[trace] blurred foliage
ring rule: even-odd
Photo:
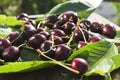
[[[67,0],[0,0],[0,14],[12,15],[16,16],[18,13],[23,12],[28,13],[29,15],[33,14],[31,15],[38,14],[44,14],[46,13],[52,8],[56,5],[60,3],[62,3],[66,1],[69,1]],[[119,0],[103,0],[106,1],[111,1],[109,2],[114,1],[112,2],[115,7],[117,11],[117,14],[115,18],[116,25],[117,23],[120,27],[120,2],[114,2]]]
[[[68,0],[0,0],[0,14],[12,15],[16,15],[21,12],[25,12],[29,14],[42,14],[46,13],[53,7],[59,3],[61,3],[66,1]]]
[[[116,14],[115,19],[116,24],[120,26],[120,2],[113,2],[111,3],[115,6],[116,10]]]

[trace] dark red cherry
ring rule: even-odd
[[[62,20],[58,20],[58,22],[57,20],[53,27],[55,29],[59,29],[63,30],[63,28],[64,22]]]
[[[68,35],[70,35],[75,28],[75,24],[72,22],[67,22],[63,27],[64,32]]]
[[[46,40],[41,44],[40,49],[41,51],[45,51],[49,50],[52,46],[52,41],[50,40]]]
[[[72,49],[69,47],[63,44],[59,44],[61,45],[58,45],[57,49],[56,47],[55,58],[57,60],[64,60],[68,58],[72,53]]]
[[[28,18],[28,14],[26,13],[19,13],[16,18],[18,20],[22,20],[24,18]]]
[[[29,22],[35,27],[36,27],[36,23],[35,20],[29,19],[28,22]]]
[[[46,31],[41,31],[40,34],[44,34],[43,35],[47,37],[45,38],[49,38],[50,34]]]
[[[11,42],[16,39],[19,35],[19,33],[13,32],[15,33],[10,33],[7,37],[7,39]]]
[[[54,58],[55,54],[55,50],[52,46],[52,41],[50,40],[46,40],[41,44],[40,49],[42,52],[47,52],[45,53],[44,54],[52,58]],[[42,56],[40,56],[41,59],[46,60],[46,58]]]
[[[84,25],[87,29],[88,30],[89,30],[91,26],[91,22],[88,20],[82,20],[80,23]]]
[[[92,32],[99,33],[101,34],[102,32],[102,24],[101,24],[98,22],[93,22],[91,25],[90,29]]]
[[[87,43],[83,41],[79,41],[76,47],[76,50],[78,50],[84,46],[88,44]]]
[[[82,74],[83,74],[87,72],[88,70],[88,62],[85,60],[81,58],[75,58],[72,60],[71,67],[72,68],[79,71],[81,75]]]
[[[47,38],[43,35],[38,33],[39,34],[36,34],[31,37],[30,37],[28,41],[30,46],[36,49],[40,47],[40,46],[46,39]]]
[[[1,52],[6,48],[10,46],[11,46],[11,44],[9,40],[7,39],[1,39],[0,42],[0,52]]]
[[[45,23],[50,29],[53,28],[54,23],[57,21],[58,21],[58,17],[55,15],[51,15],[46,19],[46,23]]]
[[[41,27],[39,28],[38,28],[36,32],[39,33],[43,31],[47,31],[43,28]]]
[[[24,33],[23,33],[26,37],[27,40],[29,38],[36,33],[36,31],[35,27],[31,24],[25,24],[24,27]]]
[[[60,17],[63,22],[65,23],[69,21],[71,21],[75,23],[75,25],[78,21],[78,18],[77,13],[76,13],[72,11],[66,11],[68,12],[64,12],[61,16],[62,17]]]
[[[64,44],[63,43],[63,39],[61,37],[57,36],[53,36],[54,45]],[[48,39],[52,40],[52,36]]]
[[[19,57],[20,56],[20,52],[19,48],[18,48],[14,46],[10,46],[6,48],[5,48],[3,52],[2,53],[3,60],[7,62],[12,62],[16,61]]]
[[[113,38],[112,39],[116,36],[116,31],[115,27],[108,24],[107,24],[103,26],[102,29],[102,34],[107,37],[109,38]]]
[[[102,39],[98,36],[95,36],[91,38],[90,37],[89,42],[94,42],[92,43],[100,41]]]
[[[75,42],[84,41],[86,40],[87,42],[89,38],[89,33],[85,30],[81,30],[83,29],[79,30],[80,29],[77,30],[76,30],[73,36],[73,40],[74,38]]]
[[[52,29],[50,33],[52,35],[58,36],[61,37],[66,36],[65,32],[63,30],[59,29]]]

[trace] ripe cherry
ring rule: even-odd
[[[7,62],[12,62],[16,61],[19,57],[20,56],[20,52],[19,48],[18,48],[14,46],[10,46],[6,48],[5,48],[3,52],[2,53],[3,60]]]
[[[50,33],[52,35],[58,36],[61,37],[66,36],[65,32],[63,30],[59,29],[52,29]]]
[[[72,22],[67,22],[63,27],[64,32],[68,35],[70,35],[75,28],[75,24]]]
[[[39,34],[36,34],[29,38],[28,43],[29,41],[30,46],[36,49],[38,49],[42,43],[46,40],[46,37],[44,35],[37,33]]]
[[[58,20],[58,22],[57,20],[53,27],[55,29],[59,29],[63,30],[63,28],[64,22],[62,20]]]
[[[16,33],[10,33],[7,37],[7,39],[11,42],[16,39],[19,35],[19,34],[15,32]]]
[[[72,60],[71,67],[72,68],[79,71],[81,75],[82,74],[83,74],[87,72],[88,70],[88,62],[85,60],[81,58],[75,58]]]
[[[36,27],[36,23],[35,20],[29,19],[28,22],[30,23],[35,27]]]
[[[36,32],[39,33],[43,31],[47,31],[43,28],[41,27],[39,28],[38,28]]]
[[[41,44],[40,49],[42,52],[47,52],[45,53],[44,54],[52,58],[54,58],[55,54],[55,50],[56,49],[52,48],[52,41],[50,40],[46,40]],[[46,60],[46,58],[42,56],[40,56],[41,59]]]
[[[46,20],[46,24],[45,22],[46,26],[48,26],[50,29],[53,28],[54,23],[57,21],[58,21],[58,17],[55,15],[50,15]]]
[[[89,42],[95,43],[93,42],[97,42],[101,40],[101,38],[97,36],[95,36],[91,38],[90,37]]]
[[[53,36],[54,45],[64,44],[63,43],[63,39],[61,37],[57,36]],[[52,36],[50,36],[49,40],[52,40]]]
[[[40,34],[44,34],[43,35],[47,37],[45,38],[49,38],[50,34],[46,31],[41,31]]]
[[[72,49],[69,47],[63,44],[61,44],[57,46],[55,54],[55,59],[58,60],[64,60],[68,58],[72,53]]]
[[[19,13],[16,18],[18,20],[22,20],[24,18],[28,18],[28,14],[26,13]]]
[[[102,32],[102,24],[101,24],[98,22],[93,22],[91,25],[90,29],[92,32],[99,33],[101,34]]]
[[[73,40],[74,38],[75,42],[84,41],[86,40],[87,42],[89,38],[89,33],[85,30],[81,30],[83,29],[79,30],[76,30],[73,36]]]
[[[75,23],[76,24],[78,20],[78,18],[77,13],[76,13],[72,11],[66,11],[68,12],[64,12],[61,16],[62,17],[60,17],[63,22],[65,23],[69,21],[71,21]]]
[[[6,48],[10,46],[11,46],[11,44],[9,40],[7,39],[1,39],[0,42],[0,52],[1,52]]]
[[[24,27],[24,33],[23,33],[27,40],[29,38],[36,33],[36,31],[35,27],[31,24],[25,24]]]
[[[88,30],[89,30],[91,26],[91,22],[88,20],[83,20],[79,23],[82,23],[87,29]]]
[[[88,44],[87,43],[83,41],[79,41],[77,45],[76,50],[78,50],[84,46]]]
[[[108,24],[107,24],[103,26],[102,29],[102,34],[107,37],[110,38],[114,38],[116,35],[116,29],[114,28],[115,27]]]

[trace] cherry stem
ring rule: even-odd
[[[27,44],[25,43],[22,44],[17,47],[19,48],[23,46]]]
[[[47,53],[53,49],[54,45],[54,39],[53,35],[51,35],[52,39],[52,45],[49,50],[48,50],[44,52],[41,53]]]
[[[74,34],[75,32],[78,28],[78,23],[75,29],[72,33],[70,38],[66,45],[69,46],[70,46],[70,44],[73,39]]]
[[[81,73],[80,72],[67,66],[60,62],[47,56],[41,51],[38,49],[36,51],[43,56],[50,60],[54,62],[58,65],[63,67],[71,71],[72,72],[76,73],[77,74]]]
[[[80,32],[81,31],[84,41],[87,43],[87,41],[84,34],[83,30],[79,27]]]
[[[11,43],[15,42],[23,33],[25,28],[24,25],[26,24],[24,23],[21,28],[21,31],[19,36],[14,39]]]

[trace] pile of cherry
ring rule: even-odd
[[[0,38],[0,58],[6,62],[13,62],[18,60],[20,55],[20,49],[19,49],[22,44],[25,44],[30,47],[37,50],[38,49],[47,56],[57,61],[64,60],[68,58],[72,53],[73,52],[71,47],[70,46],[71,42],[72,43],[76,44],[76,50],[78,50],[82,47],[90,43],[96,42],[101,40],[100,36],[96,36],[89,34],[89,31],[96,33],[98,33],[112,39],[113,38],[116,36],[116,31],[114,27],[109,24],[105,24],[105,25],[98,22],[91,22],[87,20],[81,20],[79,23],[79,17],[76,12],[70,11],[68,11],[58,16],[54,15],[51,15],[44,19],[45,20],[40,21],[40,23],[36,25],[35,21],[28,18],[28,15],[25,13],[20,13],[17,17],[16,16],[17,20],[21,20],[24,22],[21,33],[14,32],[14,33],[9,34],[7,38],[6,39]],[[88,69],[88,62],[81,58],[76,58],[72,60],[71,66],[72,68],[81,72],[81,73],[85,73]],[[39,55],[41,59],[46,60],[47,60],[45,56]]]

